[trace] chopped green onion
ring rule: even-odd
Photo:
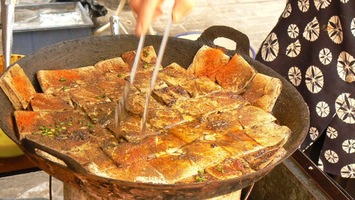
[[[62,77],[62,78],[59,79],[60,82],[65,82],[66,80],[66,79]]]

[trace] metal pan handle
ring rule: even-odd
[[[205,30],[197,40],[198,42],[211,46],[216,46],[216,44],[214,44],[214,40],[218,38],[225,38],[229,39],[233,41],[237,44],[235,50],[230,50],[226,49],[228,55],[233,55],[237,52],[241,54],[248,55],[249,55],[250,44],[249,39],[246,35],[239,31],[233,28],[226,26],[211,26]]]
[[[80,164],[70,157],[55,150],[42,145],[33,141],[29,139],[26,138],[21,140],[27,152],[28,151],[29,152],[37,155],[43,157],[36,152],[35,149],[38,149],[53,156],[58,159],[64,162],[68,168],[70,168],[73,172],[80,173],[87,173],[87,172]],[[59,164],[56,162],[51,161],[51,162],[55,163]]]

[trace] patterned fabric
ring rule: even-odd
[[[292,83],[303,96],[309,107],[311,114],[311,126],[307,137],[301,146],[302,150],[307,149],[322,133],[326,135],[320,157],[321,166],[325,172],[347,178],[355,178],[355,51],[355,0],[289,0],[277,24],[264,41],[256,57],[257,60],[274,69]]]

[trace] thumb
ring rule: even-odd
[[[173,8],[172,17],[174,22],[179,22],[184,17],[194,8],[195,4],[195,0],[175,0],[174,6]]]

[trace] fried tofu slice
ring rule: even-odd
[[[71,157],[72,158],[82,166],[90,171],[90,167],[91,163],[95,163],[98,167],[99,166],[98,170],[103,171],[107,168],[112,166],[116,164],[110,160],[107,156],[101,149],[96,142],[96,145],[94,138],[93,140],[89,142],[84,144],[71,147],[70,150],[60,152]]]
[[[20,65],[16,64],[15,64],[1,76],[0,81],[0,86],[9,99],[16,111],[17,110],[24,110],[28,107],[29,103],[32,98],[36,93],[36,90],[23,70]]]
[[[160,130],[167,129],[171,127],[181,123],[185,121],[184,117],[176,110],[169,108],[165,108],[163,109],[151,110],[148,114],[148,115],[147,119],[150,126],[155,128],[156,130]]]
[[[269,122],[271,123],[265,123],[248,128],[245,129],[245,133],[250,137],[263,146],[267,147],[278,146],[283,146],[290,136],[291,134],[291,130],[286,126],[279,125],[273,122]]]
[[[154,153],[155,158],[166,155],[180,156],[183,155],[183,150],[182,152],[181,147],[185,145],[187,143],[185,142],[179,138],[171,134],[167,134],[163,133],[155,136],[151,136],[144,141],[146,143],[151,144],[151,148]]]
[[[57,112],[49,112],[27,111],[15,111],[14,114],[17,126],[19,129],[19,134],[25,136],[29,134],[52,135],[61,136],[62,132],[66,138],[66,134],[70,134],[83,131],[88,132],[92,131],[91,135],[94,135],[94,131],[99,132],[98,130],[102,128],[100,127],[94,126],[90,119],[86,115],[86,114],[78,110],[67,110],[69,111]]]
[[[281,157],[285,155],[286,151],[281,147],[267,147],[262,151],[257,151],[253,153],[243,156],[243,159],[248,163],[251,168],[257,171],[262,169],[271,163],[276,161],[273,160],[278,158],[277,157],[281,156]]]
[[[231,112],[239,121],[241,125],[245,128],[252,127],[254,126],[263,124],[276,121],[276,118],[271,114],[267,112],[260,108],[254,106],[248,105],[250,106],[245,106],[235,111],[236,112],[232,111]]]
[[[116,162],[118,166],[125,167],[123,166],[128,166],[133,163],[140,162],[145,162],[155,156],[151,148],[148,143],[139,142],[137,143],[130,143],[124,142],[122,143],[118,143],[116,147],[114,148],[103,148],[103,149],[108,156],[115,162]]]
[[[207,133],[210,133],[210,135],[212,131],[214,133],[217,131],[207,129],[205,126],[206,126],[206,124],[202,124],[198,121],[194,120],[195,121],[189,121],[179,124],[176,125],[169,128],[168,133],[173,135],[179,138],[185,142],[187,143],[191,143],[205,135],[207,135]]]
[[[142,162],[146,162],[149,160],[165,155],[181,155],[181,151],[180,153],[179,148],[185,144],[182,140],[172,135],[160,134],[161,135],[150,136],[142,140],[135,143],[131,143],[127,142],[118,143],[112,140],[111,143],[104,145],[103,149],[108,156],[113,160],[120,166],[127,166],[133,163]]]
[[[259,73],[257,73],[242,96],[246,99],[253,105],[259,107],[268,112],[272,112],[274,106],[281,92],[282,88],[282,84],[280,79],[269,76]]]
[[[120,166],[107,170],[106,174],[110,174],[110,178],[114,178],[114,179],[127,181],[134,182],[153,183],[154,184],[166,184],[168,183],[163,175],[159,172],[152,166],[151,166],[149,162],[136,162],[128,165]]]
[[[137,72],[135,76],[135,78],[133,84],[136,88],[138,90],[142,93],[147,93],[151,84],[152,72],[146,71],[142,72]],[[157,78],[153,89],[159,89],[164,88],[168,86],[163,80],[158,77]],[[129,81],[130,77],[131,76],[127,76],[125,81]]]
[[[189,159],[195,163],[202,169],[204,169],[210,166],[212,166],[222,161],[231,155],[230,153],[218,145],[215,141],[205,140],[201,140],[199,141],[195,141],[183,147],[182,150],[183,151],[185,156]]]
[[[96,86],[102,90],[104,95],[108,97],[111,101],[116,102],[122,98],[126,83],[128,82],[122,78],[121,79],[105,81],[101,81],[96,84]],[[132,86],[130,88],[129,94],[132,95],[140,93],[138,89],[136,87]]]
[[[160,77],[170,86],[179,86],[183,88],[184,90],[188,92],[191,97],[195,97],[199,96],[218,91],[222,89],[221,86],[220,86],[213,81],[206,77],[200,76],[202,77],[198,77],[194,75],[190,72],[186,70],[182,67],[175,63],[172,63],[172,64],[164,68],[160,74],[159,72],[159,77]]]
[[[265,111],[260,108],[250,105],[243,105],[239,108],[235,109],[225,110],[218,112],[211,113],[203,118],[207,120],[215,129],[224,129],[226,130],[230,128],[239,128],[237,129],[251,128],[255,126],[272,122],[276,122],[276,118],[271,114]]]
[[[172,108],[177,110],[183,114],[192,116],[205,118],[209,115],[217,112],[221,112],[235,109],[243,107],[250,103],[239,95],[234,92],[230,91],[218,91],[216,92],[210,93],[206,95],[188,99],[178,99],[175,104],[173,104]]]
[[[172,184],[173,184],[182,180],[193,176],[197,174],[200,169],[201,171],[201,167],[196,164],[189,159],[189,158],[185,156],[171,155],[164,155],[149,161],[150,165],[154,167],[159,173],[163,175],[167,183]]]
[[[79,132],[62,131],[57,133],[53,135],[37,134],[33,134],[27,135],[25,140],[21,141],[25,143],[29,141],[35,142],[37,144],[35,145],[44,146],[57,153],[52,154],[48,154],[46,150],[42,151],[41,148],[36,149],[36,153],[40,155],[44,158],[51,161],[56,162],[63,165],[69,164],[77,170],[85,170],[90,173],[106,177],[108,177],[104,175],[106,169],[109,168],[116,167],[116,164],[106,156],[106,155],[101,149],[99,144],[103,141],[113,136],[104,129],[95,129],[96,131],[100,131],[100,133],[95,132],[98,135],[92,135],[90,131],[85,131],[83,130]],[[71,159],[71,163],[63,163],[60,157],[59,158],[56,156],[63,156],[67,157]],[[79,165],[72,165],[74,162]],[[93,165],[97,166],[94,168],[91,166]]]
[[[139,58],[137,71],[152,71],[154,68],[156,62],[157,56],[157,55],[153,46],[145,46],[143,48]],[[136,55],[136,51],[130,51],[123,53],[121,57],[127,63],[130,70],[132,69],[134,62],[135,57]]]
[[[153,98],[157,100],[160,103],[169,107],[172,107],[173,103],[174,105],[178,99],[185,99],[190,98],[190,96],[186,90],[181,87],[182,86],[176,85],[178,86],[172,86],[166,87],[159,89],[154,89],[152,94]]]
[[[252,170],[260,170],[266,166],[276,158],[278,154],[283,154],[282,147],[287,140],[289,136],[289,131],[287,127],[282,127],[274,123],[268,123],[241,130],[235,129],[230,129],[223,135],[218,139],[217,144],[229,152],[233,155],[232,157],[244,160]]]
[[[70,98],[68,93],[62,92],[57,94],[41,93],[37,93],[33,95],[33,97],[30,102],[31,107],[33,111],[48,111],[46,112],[55,111],[61,111],[70,110],[74,109],[74,106]]]
[[[227,129],[225,133],[224,134],[219,136],[217,142],[216,140],[216,144],[224,149],[229,152],[232,156],[237,157],[241,157],[248,154],[259,151],[265,148],[265,146],[263,146],[247,135],[244,130],[239,129],[234,127]]]
[[[287,127],[281,126],[273,122],[269,122],[244,129],[231,128],[226,131],[226,133],[219,137],[217,141],[217,144],[232,154],[232,157],[244,160],[254,170],[260,170],[266,166],[276,158],[278,154],[284,154],[282,147],[289,137],[290,131]]]
[[[111,102],[111,100],[106,96],[105,92],[98,87],[94,85],[86,85],[83,87],[77,88],[69,90],[68,92],[70,96],[70,97],[75,104],[77,106],[78,106],[82,108],[87,105],[91,104],[95,104]]]
[[[207,115],[214,112],[218,112],[217,111],[216,109],[219,105],[217,101],[210,98],[201,96],[202,97],[197,98],[185,99],[180,99],[171,107],[174,109],[178,110],[181,114],[199,118],[200,117],[202,117],[202,115]]]
[[[206,45],[203,45],[197,52],[194,57],[192,64],[189,66],[188,71],[195,75],[199,77],[206,77],[210,79],[211,81],[215,82],[217,73],[220,69],[222,69],[226,66],[230,59],[230,57],[224,53],[221,49],[213,48],[210,47]]]
[[[103,74],[93,66],[86,66],[72,69],[52,70],[39,70],[36,75],[39,82],[41,88],[44,93],[53,93],[80,86],[81,85],[87,85],[91,84],[96,83],[98,77],[99,77]]]
[[[97,62],[94,66],[96,69],[100,70],[103,74],[108,73],[112,73],[125,75],[129,75],[130,71],[129,67],[128,67],[127,63],[125,63],[121,57],[116,57],[114,58],[108,59]]]
[[[141,60],[145,63],[155,64],[157,57],[157,55],[153,46],[150,45],[148,46],[143,47],[140,58],[141,58]]]
[[[88,142],[91,142],[91,146],[98,146],[102,140],[114,137],[106,130],[101,128],[101,126],[93,124],[85,114],[79,111],[73,110],[69,111],[59,112],[46,112],[24,111],[15,111],[15,117],[16,123],[19,131],[20,139],[24,139],[24,138],[32,140],[47,147],[56,149],[58,151],[70,151],[70,149]]]
[[[120,121],[118,125],[116,125],[115,118],[111,118],[110,123],[108,123],[107,127],[116,137],[117,138],[122,138],[126,141],[133,143],[136,143],[149,136],[158,134],[157,130],[148,123],[146,125],[146,129],[143,133],[141,127],[141,117],[137,115],[129,115],[124,118],[124,120]]]
[[[101,89],[106,96],[112,100],[112,101],[117,102],[118,99],[122,97],[122,95],[126,82],[124,79],[116,79],[118,80],[102,81],[98,82],[96,85],[97,87]]]
[[[117,103],[110,101],[112,102],[105,102],[93,104],[86,104],[82,106],[82,108],[87,115],[92,121],[94,123],[99,123],[99,124],[104,126],[104,127],[111,122],[114,117],[115,111],[117,107]]]
[[[181,82],[185,82],[187,80],[191,80],[196,78],[197,76],[194,75],[190,72],[176,63],[171,63],[171,64],[165,67],[164,68],[158,75],[165,81],[166,81],[168,85],[176,86],[180,84]]]
[[[227,158],[221,162],[213,166],[207,167],[205,170],[205,172],[220,180],[224,180],[234,178],[241,177],[241,176],[255,172],[244,159],[237,157],[230,157],[228,158]]]
[[[51,114],[47,112],[30,111],[26,111],[18,110],[20,111],[15,111],[14,114],[16,124],[19,135],[20,140],[24,138],[28,135],[30,135],[34,133],[40,133],[41,131],[41,127],[49,127],[54,123],[54,119],[52,118]]]
[[[240,123],[238,119],[239,118],[234,118],[236,115],[235,111],[226,111],[224,112],[218,112],[210,114],[205,117],[205,121],[209,124],[209,128],[216,131],[221,130],[227,130],[231,128],[243,129],[243,127]]]
[[[181,87],[183,87],[189,93],[191,97],[196,97],[205,95],[211,93],[216,92],[222,90],[222,87],[217,84],[209,79],[205,77],[199,77],[192,80],[187,80],[184,82],[180,83]]]
[[[225,111],[226,110],[230,110],[237,109],[250,104],[250,103],[236,92],[228,90],[223,90],[215,92],[205,95],[205,97],[215,101],[218,103],[218,107],[215,109],[221,112]]]
[[[127,110],[132,113],[138,115],[142,115],[144,111],[144,107],[146,99],[146,94],[142,93],[137,93],[139,94],[130,95],[128,96],[127,103]],[[150,95],[149,100],[148,112],[150,110],[159,109],[163,109],[163,106],[159,103],[152,97]]]
[[[231,155],[226,159],[230,158],[234,158],[231,160],[226,160],[229,162],[222,164],[224,165],[226,164],[228,168],[232,167],[227,165],[232,161],[238,163],[233,164],[241,164],[243,165],[234,167],[241,167],[252,166],[254,171],[265,166],[266,163],[270,162],[269,158],[280,148],[281,143],[280,142],[273,146],[268,146],[264,143],[260,143],[252,137],[246,134],[246,130],[240,129],[233,127],[228,129],[223,133],[210,137],[206,138],[217,146],[228,152]],[[243,168],[235,170],[242,170],[234,173],[232,172],[227,176],[240,176],[250,171],[246,169]],[[223,174],[216,172],[214,168],[210,173],[217,178],[223,179]],[[219,163],[213,167],[218,167]]]
[[[256,71],[241,55],[237,54],[235,54],[228,63],[223,67],[218,69],[216,73],[216,77],[217,83],[223,87],[225,89],[227,89],[235,91],[241,93],[245,89],[257,72]]]

